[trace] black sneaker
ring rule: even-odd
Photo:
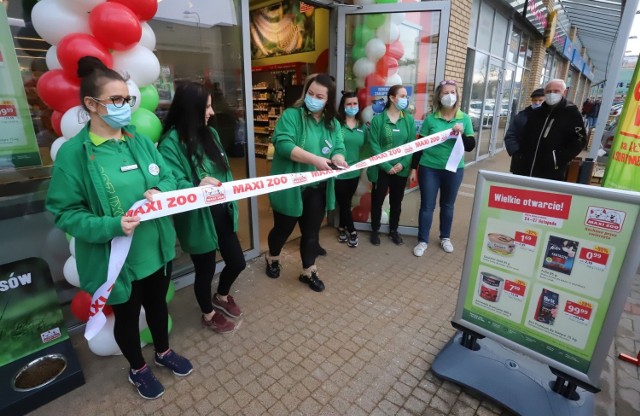
[[[349,234],[349,238],[347,244],[350,247],[354,248],[358,246],[358,236],[356,231],[353,232]]]
[[[395,244],[399,246],[404,244],[404,242],[400,234],[395,230],[394,231],[390,231],[389,235],[389,239]]]
[[[311,276],[301,275],[299,276],[299,280],[303,283],[308,284],[311,289],[317,292],[322,292],[325,288],[325,287],[322,281],[318,278],[317,273],[318,272],[312,272]]]
[[[379,246],[380,244],[380,239],[378,231],[372,231],[370,237],[370,242],[375,246]]]
[[[135,372],[130,369],[128,378],[131,384],[135,386],[140,396],[146,399],[150,400],[158,398],[164,394],[165,389],[155,376],[149,367],[145,364],[143,368]]]
[[[279,277],[281,268],[278,260],[273,260],[270,264],[267,256],[265,256],[266,264],[266,272],[267,276],[274,279]]]
[[[325,256],[327,255],[327,251],[322,247],[318,244],[317,249],[317,255],[321,256]]]
[[[349,239],[349,238],[345,230],[340,228],[338,230],[338,242],[343,243],[347,243]]]

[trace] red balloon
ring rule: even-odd
[[[74,316],[79,320],[83,322],[87,322],[89,318],[90,308],[92,298],[90,294],[81,290],[76,293],[71,302],[71,311]]]
[[[357,206],[352,209],[352,217],[354,221],[359,222],[365,222],[368,220],[369,214],[369,210],[365,210],[362,206]]]
[[[367,87],[374,86],[384,86],[386,82],[386,77],[383,77],[376,73],[372,73],[372,74],[367,75],[365,79],[365,84]]]
[[[324,73],[328,72],[328,68],[329,56],[328,49],[323,50],[320,54],[316,60],[314,66],[314,73]]]
[[[52,127],[57,136],[62,136],[61,127],[61,119],[63,115],[63,113],[58,111],[53,111],[50,118],[51,120]]]
[[[394,42],[386,45],[386,54],[398,60],[402,58],[403,57],[405,52],[402,44],[398,39]]]
[[[399,65],[397,59],[389,55],[385,55],[377,61],[376,66],[376,72],[382,77],[389,77],[395,75],[398,71]]]
[[[106,48],[121,51],[126,50],[134,46],[140,41],[142,33],[140,22],[138,18],[131,9],[122,4],[110,2],[106,2],[100,4],[93,9],[89,16],[89,23],[91,31],[99,42],[101,42]]]
[[[51,108],[63,114],[69,109],[80,104],[80,91],[79,80],[76,78],[70,78],[66,76],[63,70],[58,69],[45,72],[38,80],[37,85],[37,91],[40,98]]]
[[[64,37],[57,46],[57,57],[65,72],[70,77],[77,77],[78,60],[85,56],[92,56],[97,58],[103,62],[107,67],[111,67],[113,62],[112,57],[107,48],[100,43],[96,38],[90,35],[81,33],[73,33]]]
[[[360,200],[359,206],[364,209],[367,213],[370,211],[371,207],[371,193],[368,192],[361,195]]]
[[[149,20],[156,14],[158,6],[158,0],[108,0],[109,2],[118,3],[122,4],[126,6],[138,17],[140,21],[145,21]]]
[[[367,88],[361,88],[357,91],[357,95],[359,106],[362,110],[363,109],[368,105],[368,98],[369,100],[368,92]]]

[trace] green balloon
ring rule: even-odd
[[[152,85],[147,85],[147,86],[140,88],[141,98],[140,108],[143,108],[153,112],[158,107],[159,101],[159,95],[157,89]]]
[[[375,36],[375,31],[370,28],[362,24],[355,26],[353,33],[353,37],[354,45],[359,46],[364,46],[371,39]]]
[[[175,294],[175,286],[173,281],[170,281],[166,296],[166,303],[170,303],[173,298]]]
[[[138,108],[132,115],[130,124],[135,126],[138,133],[149,138],[149,139],[155,143],[159,140],[162,132],[162,123],[154,113],[144,108]]]
[[[148,344],[152,344],[153,343],[153,339],[149,328],[148,327],[140,331],[140,340]],[[171,333],[172,329],[172,319],[170,315],[168,317],[168,333]]]
[[[365,47],[363,46],[357,46],[357,45],[352,48],[352,58],[354,62],[361,58],[366,57]]]
[[[376,29],[384,24],[386,20],[386,15],[384,14],[367,14],[364,18],[364,23],[368,28],[372,30],[376,30]]]

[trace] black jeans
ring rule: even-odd
[[[220,274],[218,283],[217,294],[224,296],[228,295],[231,287],[239,275],[246,268],[246,263],[240,243],[236,234],[233,229],[233,221],[227,203],[210,206],[218,239],[219,249],[222,258],[225,262],[225,266]],[[216,263],[216,250],[201,254],[192,254],[191,258],[194,265],[195,275],[194,289],[195,297],[203,314],[211,313],[213,309],[211,295],[211,284],[215,273]]]
[[[316,188],[306,187],[302,192],[303,214],[299,217],[294,217],[285,215],[274,211],[274,226],[268,235],[269,253],[272,256],[279,256],[283,246],[292,232],[296,224],[298,224],[301,232],[300,247],[300,254],[303,268],[308,268],[314,265],[317,256],[319,241],[319,230],[325,215],[326,197],[326,184],[321,184]]]
[[[398,227],[401,211],[401,206],[407,181],[407,177],[402,177],[396,174],[391,176],[379,168],[377,182],[373,184],[371,195],[371,224],[372,230],[377,231],[380,229],[381,214],[381,209],[388,190],[389,190],[389,201],[390,205],[389,224],[390,231],[396,231]]]
[[[155,351],[164,352],[169,348],[168,335],[168,311],[166,299],[172,268],[172,262],[168,262],[166,266],[161,268],[146,278],[132,282],[132,288],[131,295],[128,301],[122,304],[112,305],[115,320],[114,327],[114,337],[116,342],[132,369],[139,369],[146,364],[140,347],[139,320],[141,306],[145,307],[146,320],[153,339]]]
[[[350,233],[355,231],[351,208],[351,201],[359,183],[359,177],[348,179],[335,179],[335,195],[339,213],[339,227],[348,230]]]

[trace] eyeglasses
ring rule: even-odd
[[[440,86],[451,85],[456,85],[456,82],[453,80],[444,80],[439,83]]]
[[[132,107],[136,104],[136,96],[130,96],[124,97],[119,95],[117,96],[112,96],[102,99],[94,97],[90,97],[95,101],[105,106],[107,106],[101,102],[103,101],[110,100],[113,105],[117,108],[120,108],[127,104]]]

